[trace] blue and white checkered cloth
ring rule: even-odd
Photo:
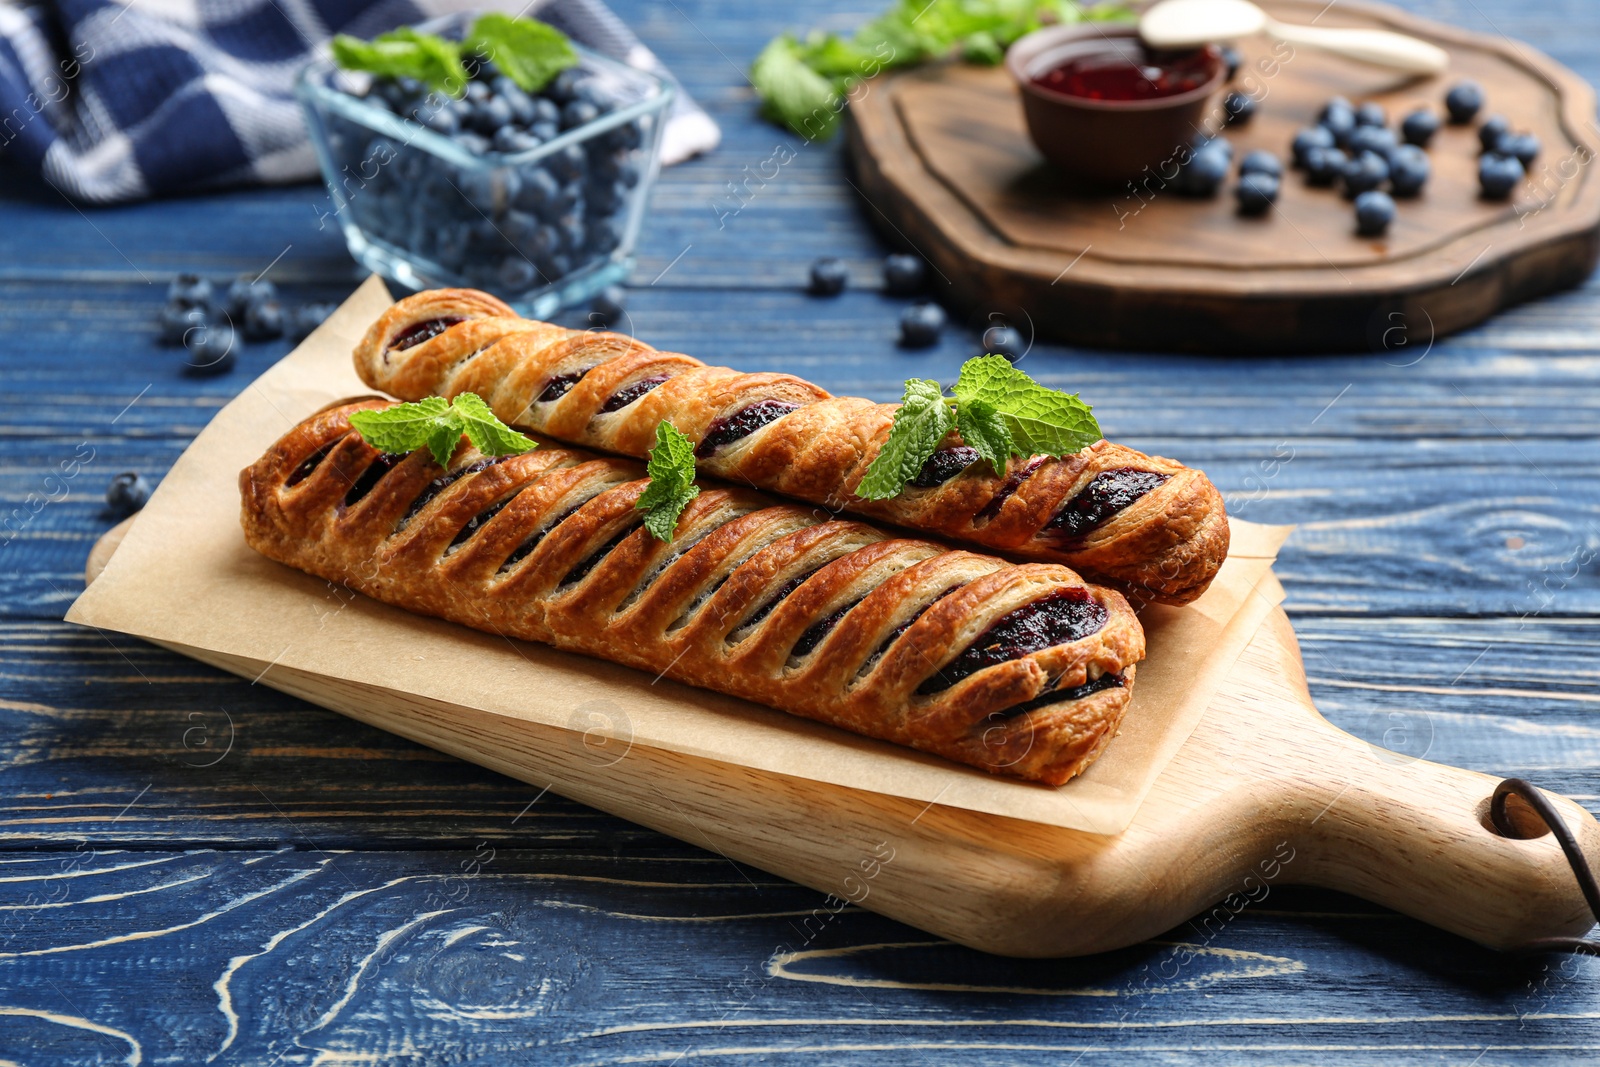
[[[0,0],[0,155],[41,175],[44,180],[77,201],[109,203],[232,185],[301,181],[316,175],[317,167],[293,88],[295,77],[309,55],[337,32],[365,37],[440,13],[441,0]],[[658,61],[599,0],[551,0],[530,10],[595,50],[665,76]],[[719,134],[709,117],[680,92],[664,136],[663,162],[674,162],[715,146]]]

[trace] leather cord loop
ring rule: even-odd
[[[1510,819],[1507,807],[1508,798],[1514,794],[1526,803],[1549,829],[1559,843],[1593,915],[1600,923],[1600,887],[1574,836],[1549,800],[1540,789],[1524,779],[1508,778],[1498,784],[1491,798],[1489,813],[1496,830],[1504,836],[1519,839],[1525,837]],[[1573,937],[1537,938],[1513,950],[1524,954],[1557,951],[1600,956],[1600,941]]]

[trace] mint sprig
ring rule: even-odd
[[[998,473],[1003,472],[1010,457],[1040,455],[1056,457],[1072,454],[1101,439],[1102,434],[1089,406],[1077,396],[1043,387],[999,355],[982,355],[964,363],[951,397],[945,397],[937,381],[910,379],[886,440],[854,491],[858,497],[872,501],[896,497],[919,472],[952,428]]]
[[[635,504],[635,508],[646,512],[643,523],[647,531],[659,541],[671,543],[682,510],[701,492],[694,483],[695,471],[694,444],[670,422],[664,420],[657,426],[656,445],[650,450],[647,467],[650,482]]]
[[[533,19],[512,17],[502,13],[487,13],[476,20],[462,47],[485,56],[520,87],[529,92],[538,92],[561,71],[578,63],[579,58],[565,34],[551,26]]]
[[[462,42],[404,27],[382,34],[368,42],[343,33],[334,37],[329,45],[335,62],[343,69],[369,72],[377,76],[414,78],[432,89],[460,97],[469,79],[465,59],[476,54],[492,61],[499,70],[528,92],[538,92],[560,71],[580,61],[565,33],[535,19],[490,12],[475,20]]]
[[[386,409],[371,409],[354,412],[348,417],[352,427],[372,446],[388,453],[405,453],[426,447],[439,467],[447,467],[463,435],[482,453],[489,456],[517,455],[537,448],[537,443],[503,424],[476,393],[462,393],[451,402],[437,396],[411,403],[401,403]]]

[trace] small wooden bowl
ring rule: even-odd
[[[1212,48],[1212,75],[1202,86],[1179,94],[1142,100],[1098,100],[1062,94],[1034,85],[1034,77],[1074,56],[1111,49],[1130,52],[1143,49],[1135,26],[1087,23],[1039,29],[1015,42],[1007,52],[1006,66],[1019,88],[1027,127],[1032,141],[1050,162],[1078,182],[1099,186],[1120,185],[1169,160],[1179,161],[1203,127],[1207,103],[1228,76],[1219,52]]]

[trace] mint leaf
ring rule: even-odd
[[[566,35],[548,24],[530,18],[514,17],[501,13],[487,13],[477,19],[463,44],[464,49],[478,52],[487,57],[520,87],[529,92],[538,92],[561,71],[578,63],[579,58]]]
[[[892,498],[900,493],[907,482],[914,478],[956,421],[937,382],[923,379],[907,380],[901,406],[895,413],[888,438],[856,487],[855,494],[862,499],[875,500]]]
[[[1003,420],[1012,440],[1014,455],[1042,454],[1058,457],[1074,453],[1101,439],[1102,434],[1091,408],[1074,394],[1067,394],[1041,386],[1000,355],[986,355],[969,360],[963,365],[954,392],[958,406],[964,407],[976,402],[992,406]]]
[[[996,474],[1004,473],[1014,447],[1005,421],[992,405],[982,400],[974,399],[957,405],[957,428],[964,442],[978,452],[981,458],[988,461]]]
[[[419,402],[398,404],[388,409],[358,411],[349,415],[349,422],[366,441],[374,447],[389,453],[406,453],[425,446],[430,438],[440,426],[450,423],[449,402],[441,397],[429,397]]]
[[[827,138],[837,125],[839,112],[835,105],[838,94],[832,81],[812,69],[805,60],[803,47],[793,36],[785,34],[773,39],[756,58],[748,75],[762,103],[763,116],[808,139],[818,140]]]
[[[663,421],[657,426],[656,445],[650,450],[647,468],[650,482],[635,504],[636,509],[647,511],[643,523],[648,532],[658,540],[671,543],[682,510],[701,492],[694,482],[695,470],[694,447],[689,438],[669,422]]]
[[[365,71],[379,76],[415,78],[435,89],[461,95],[468,79],[456,44],[439,37],[404,27],[381,35],[369,42],[345,34],[335,35],[330,45],[334,61],[343,69]]]
[[[535,441],[501,423],[483,399],[474,393],[468,392],[457,396],[451,406],[453,411],[459,418],[464,432],[479,451],[488,456],[500,456],[521,454],[538,447]]]

